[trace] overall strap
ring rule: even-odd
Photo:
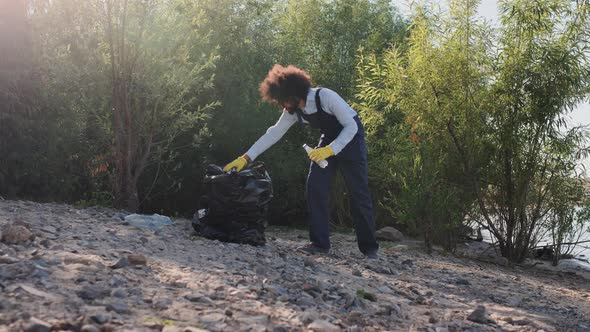
[[[319,93],[322,88],[318,88],[316,91],[315,97],[315,101],[318,114],[321,112],[323,113],[324,112],[321,105],[320,97]]]
[[[297,108],[296,112],[298,120],[299,125],[303,128],[303,127],[302,110],[299,108]]]

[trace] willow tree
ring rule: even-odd
[[[428,15],[423,7],[416,12],[409,39],[410,47],[406,53],[394,48],[382,60],[370,55],[361,59],[361,101],[366,113],[376,125],[375,133],[396,138],[399,148],[385,142],[380,145],[384,151],[392,151],[393,156],[379,165],[399,178],[393,184],[399,188],[386,203],[396,212],[428,229],[434,224],[451,230],[467,217],[488,228],[495,239],[503,256],[514,262],[521,262],[540,239],[544,222],[555,210],[556,204],[574,206],[580,201],[571,197],[552,199],[564,189],[558,183],[580,183],[562,180],[576,177],[574,161],[584,147],[586,135],[580,128],[566,129],[564,116],[588,95],[589,67],[586,59],[589,4],[558,0],[529,2],[518,0],[501,2],[502,25],[497,34],[474,20],[477,1],[463,0],[449,2],[449,15]],[[407,141],[388,129],[388,116],[379,109],[402,113],[405,118],[397,127],[408,136]]]
[[[477,3],[472,1],[451,2],[448,16],[436,16],[425,7],[417,7],[413,15],[406,46],[402,45],[393,48],[382,57],[371,54],[363,54],[359,59],[359,108],[367,124],[367,129],[373,152],[372,173],[380,178],[381,205],[388,209],[394,218],[407,226],[409,231],[423,235],[429,249],[433,243],[443,244],[446,248],[452,250],[456,243],[461,223],[474,200],[473,189],[465,179],[460,158],[455,147],[456,143],[470,142],[469,149],[476,150],[483,149],[484,145],[481,137],[486,99],[486,76],[491,72],[490,59],[486,53],[489,43],[484,26],[476,21],[475,14]]]
[[[502,26],[499,42],[499,55],[496,62],[497,74],[491,78],[490,133],[490,140],[495,148],[485,178],[481,177],[476,168],[466,167],[468,174],[478,180],[477,186],[479,213],[498,242],[502,255],[518,263],[526,258],[530,249],[538,240],[544,217],[553,212],[551,197],[561,194],[563,187],[557,184],[563,179],[576,177],[575,168],[569,160],[575,159],[583,148],[587,137],[579,128],[567,129],[565,117],[574,107],[588,96],[590,79],[590,67],[587,61],[590,4],[585,2],[557,0],[547,1],[529,1],[515,0],[500,3]],[[570,199],[569,204],[578,204]]]
[[[45,60],[50,89],[63,98],[62,103],[75,111],[86,128],[81,135],[95,155],[86,164],[100,164],[89,172],[107,171],[115,205],[137,212],[143,197],[149,192],[149,186],[139,193],[138,183],[148,167],[156,167],[179,152],[179,147],[174,144],[176,137],[189,131],[198,136],[206,111],[215,106],[217,102],[202,98],[203,92],[211,88],[216,54],[205,47],[207,35],[192,32],[191,24],[175,10],[175,1],[105,0],[81,1],[34,0],[34,20],[38,26],[39,33],[46,37],[42,42],[42,50],[47,56]],[[201,48],[197,56],[193,55],[196,48]]]

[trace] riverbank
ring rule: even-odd
[[[135,227],[121,220],[122,212],[100,208],[80,209],[66,205],[0,200],[0,226],[3,231],[0,262],[0,328],[9,331],[42,331],[42,327],[78,331],[319,331],[590,331],[590,282],[579,275],[549,270],[505,267],[497,263],[453,256],[438,252],[427,256],[417,242],[383,243],[380,259],[376,261],[367,260],[357,251],[354,236],[347,234],[333,234],[334,251],[327,255],[309,257],[295,251],[296,247],[306,243],[307,234],[302,231],[272,227],[267,232],[268,245],[261,247],[221,243],[194,236],[189,220],[174,220],[174,224],[157,231]]]

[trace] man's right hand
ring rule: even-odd
[[[227,172],[234,168],[239,172],[240,171],[248,164],[248,160],[246,156],[241,156],[236,159],[230,163],[226,165],[223,169],[224,172]]]

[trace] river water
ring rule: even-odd
[[[586,242],[576,246],[572,253],[575,258],[573,259],[567,259],[561,260],[559,265],[566,265],[571,268],[575,268],[578,267],[588,271],[590,271],[590,242]],[[482,230],[482,233],[484,241],[489,243],[493,243],[495,238],[486,230]],[[581,237],[579,241],[590,241],[590,230],[588,229],[589,225],[588,226],[585,233]],[[546,244],[550,245],[552,243],[550,235],[543,240],[539,242],[539,247]]]

